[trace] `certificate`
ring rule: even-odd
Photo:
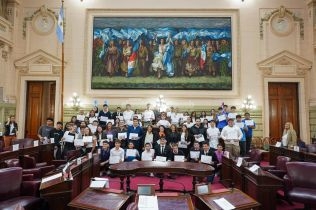
[[[229,119],[236,119],[236,115],[238,114],[235,113],[229,113],[228,116]]]
[[[167,158],[166,160],[166,157],[160,156],[156,156],[156,161],[165,162],[166,162]]]
[[[65,135],[65,142],[73,143],[74,141],[74,139],[75,137],[71,135]]]
[[[133,140],[137,140],[138,138],[138,133],[130,133],[129,135],[129,139]]]
[[[111,134],[107,134],[107,138],[109,141],[113,141],[113,135]]]
[[[244,158],[238,157],[236,166],[240,167],[242,165],[243,159]]]
[[[174,161],[177,162],[184,162],[185,161],[185,157],[182,155],[175,155],[174,157]]]
[[[248,126],[253,126],[254,125],[254,121],[252,120],[245,120],[245,124]]]
[[[109,164],[115,164],[120,162],[120,156],[110,156],[109,159]]]
[[[39,146],[39,141],[37,140],[33,142],[33,146],[35,147]]]
[[[152,161],[153,159],[151,151],[150,153],[144,152],[143,152],[142,155],[141,160],[144,161]]]
[[[182,118],[183,122],[186,122],[188,117],[189,116],[183,116]]]
[[[183,118],[183,113],[178,113],[176,116],[179,118]]]
[[[75,139],[74,142],[74,146],[84,146],[84,144],[83,139]]]
[[[90,143],[92,143],[92,136],[83,136],[83,142]]]
[[[126,139],[127,137],[127,133],[125,132],[123,133],[118,133],[118,139]]]
[[[244,128],[244,125],[246,125],[242,122],[235,122],[235,125],[240,128]]]
[[[108,117],[102,116],[100,116],[100,121],[105,122],[108,120]]]
[[[114,119],[108,119],[107,118],[106,123],[110,123],[108,122],[112,123],[113,126],[114,124]]]
[[[259,166],[255,164],[249,168],[250,171],[255,172],[259,169],[260,169],[260,166]]]
[[[195,135],[195,140],[199,142],[201,142],[205,141],[204,135],[200,134],[199,135]]]
[[[212,162],[212,156],[202,155],[201,156],[201,161],[202,163],[211,164]]]
[[[136,149],[126,149],[126,157],[136,157]]]
[[[121,121],[125,121],[124,120],[123,116],[117,116],[115,117]]]
[[[137,117],[137,119],[142,119],[142,115],[140,114],[134,114],[133,117]]]
[[[85,116],[83,115],[77,115],[77,120],[80,121],[84,121]]]
[[[274,145],[277,147],[281,147],[281,142],[278,142]]]
[[[194,159],[198,159],[200,155],[200,151],[190,151],[190,158]]]
[[[224,113],[223,115],[219,115],[218,118],[219,123],[220,122],[226,120],[226,115]]]
[[[181,148],[187,148],[188,147],[185,141],[179,141],[178,143],[178,147]]]
[[[209,121],[213,120],[213,116],[206,116],[206,119]]]

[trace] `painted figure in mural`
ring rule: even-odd
[[[188,55],[189,53],[189,49],[187,41],[184,38],[181,43],[182,47],[181,65],[182,69],[181,70],[181,75],[184,76],[186,75],[186,69],[185,71],[187,60]]]
[[[177,38],[174,42],[174,67],[175,75],[177,76],[181,76],[182,70],[182,63],[181,59],[182,55],[182,46],[180,44],[178,39]]]
[[[174,47],[173,42],[170,35],[169,35],[167,39],[167,44],[165,46],[165,51],[163,57],[163,62],[164,68],[168,77],[173,77],[174,75],[174,66],[173,61],[174,51]]]
[[[188,48],[188,57],[186,65],[186,70],[187,74],[189,77],[193,76],[196,72],[198,68],[198,62],[197,60],[199,56],[198,48],[196,48],[194,40],[191,40],[190,44]]]
[[[210,40],[207,41],[206,56],[206,67],[207,73],[211,75],[212,76],[216,76],[216,72],[214,64],[214,60],[213,62],[212,57],[214,52],[214,48],[212,44],[212,41]]]
[[[148,59],[148,52],[147,48],[143,39],[141,40],[140,41],[140,46],[138,50],[138,65],[140,72],[143,77],[146,77],[148,72],[147,69],[147,64],[146,66]]]
[[[165,42],[163,38],[162,38],[158,47],[158,52],[155,52],[154,59],[153,58],[152,68],[157,74],[158,79],[160,79],[164,70],[165,70],[163,64],[162,60],[165,52]]]
[[[227,76],[229,75],[228,68],[228,60],[226,59],[221,59],[219,65],[220,63],[219,69],[220,67],[219,71],[220,69],[220,75],[223,76]],[[219,53],[224,54],[224,53],[228,53],[230,50],[229,44],[228,44],[227,40],[224,40],[224,39],[220,41],[219,49]]]
[[[129,57],[131,56],[132,52],[132,46],[129,40],[125,40],[127,41],[123,41],[123,56],[121,66],[122,74],[126,76],[127,76],[128,65]]]
[[[106,60],[106,64],[107,74],[111,77],[113,76],[116,71],[117,73],[118,67],[118,61],[119,53],[118,49],[115,45],[114,41],[112,39],[109,44],[108,50],[107,51]]]

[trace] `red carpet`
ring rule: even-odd
[[[180,190],[180,191],[184,190],[188,191],[192,190],[192,177],[188,176],[179,175],[174,179],[169,179],[165,178],[164,181],[164,191]],[[137,188],[137,184],[155,184],[156,190],[159,190],[159,178],[155,177],[143,176],[134,176],[136,177],[131,177],[131,190],[136,190]],[[299,209],[304,207],[303,204],[294,203],[294,205],[292,206],[288,204],[288,203],[278,199],[277,210],[294,210]],[[110,188],[115,189],[119,189],[120,187],[120,179],[118,178],[109,178],[110,182]],[[219,181],[218,177],[215,177],[214,183],[213,183],[211,189],[217,191],[223,189],[224,189],[224,187]],[[125,184],[124,182],[124,186],[125,188]]]

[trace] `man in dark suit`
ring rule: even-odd
[[[161,156],[166,157],[167,160],[170,160],[171,151],[171,147],[165,143],[167,143],[167,142],[165,138],[163,136],[160,140],[160,144],[157,144],[154,149],[155,149],[155,157],[157,156]]]
[[[177,143],[173,143],[172,145],[172,149],[170,157],[171,162],[172,161],[174,161],[174,157],[178,155],[179,156],[184,156],[184,152],[181,150],[179,150],[178,145]]]
[[[117,111],[112,114],[112,119],[116,120],[119,116],[123,117],[123,112],[121,111],[121,107],[117,107]]]
[[[209,144],[208,142],[204,141],[202,144],[202,149],[200,155],[200,159],[202,163],[206,163],[204,162],[202,162],[202,155],[209,156],[213,157],[212,158],[212,162],[211,163],[207,163],[205,164],[209,164],[216,169],[217,163],[218,165],[218,160],[216,155],[214,151],[210,149]],[[215,174],[211,174],[213,175],[207,176],[207,181],[211,183],[213,183],[214,178]]]

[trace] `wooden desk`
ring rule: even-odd
[[[305,152],[301,151],[299,152],[295,151],[292,149],[290,149],[282,147],[278,147],[271,145],[269,146],[270,156],[270,165],[276,165],[277,157],[278,156],[286,156],[291,158],[291,161],[295,161],[312,162],[316,162],[316,154],[312,153]]]
[[[194,196],[196,200],[195,204],[198,209],[205,210],[210,209],[214,210],[218,210],[222,209],[214,202],[215,199],[224,198],[229,202],[236,207],[235,209],[239,210],[254,209],[258,209],[260,205],[257,201],[250,197],[246,194],[237,189],[234,189],[234,190],[226,192],[210,194],[208,195],[194,195]]]
[[[243,165],[242,164],[239,168],[236,164],[238,162],[233,161],[232,164],[232,182],[234,185],[233,187],[238,189],[242,191],[244,191],[244,170],[245,170]]]
[[[89,188],[85,190],[68,204],[68,206],[72,207],[72,209],[77,210],[92,210],[90,209],[99,210],[125,210],[130,202],[131,202],[131,197],[130,195],[114,193],[104,191],[100,190],[93,190]]]
[[[72,180],[62,179],[62,178],[44,183],[41,184],[40,189],[40,196],[47,201],[51,210],[64,210],[69,209],[67,206],[68,203],[77,196],[89,186],[91,178],[94,176],[93,171],[95,171],[94,167],[99,167],[99,164],[94,164],[97,162],[93,159],[97,158],[99,161],[98,155],[95,154],[91,159],[87,158],[83,159],[81,164],[77,165],[74,163],[71,167],[71,171],[73,178]]]
[[[169,161],[165,162],[153,161],[136,161],[132,162],[124,162],[112,165],[109,168],[112,173],[120,176],[121,182],[121,186],[119,187],[123,190],[124,181],[124,177],[126,177],[126,188],[127,192],[130,191],[130,176],[139,173],[171,173],[184,174],[193,176],[193,182],[192,180],[193,188],[192,192],[195,190],[196,178],[198,176],[204,177],[213,174],[214,168],[211,166],[206,164],[187,162],[177,162]],[[161,193],[163,190],[163,176],[159,183]]]
[[[232,166],[234,163],[234,161],[232,159],[228,158],[225,156],[222,157],[221,175],[222,178],[221,181],[222,184],[227,187],[231,187],[232,179],[233,179],[232,174]]]
[[[245,181],[244,185],[245,189],[244,192],[262,204],[260,205],[262,205],[260,209],[265,210],[269,209],[270,210],[275,210],[276,208],[276,194],[277,190],[281,188],[283,185],[283,183],[281,179],[265,171],[259,169],[258,173],[254,173],[249,170],[248,168],[244,168],[245,177]]]

